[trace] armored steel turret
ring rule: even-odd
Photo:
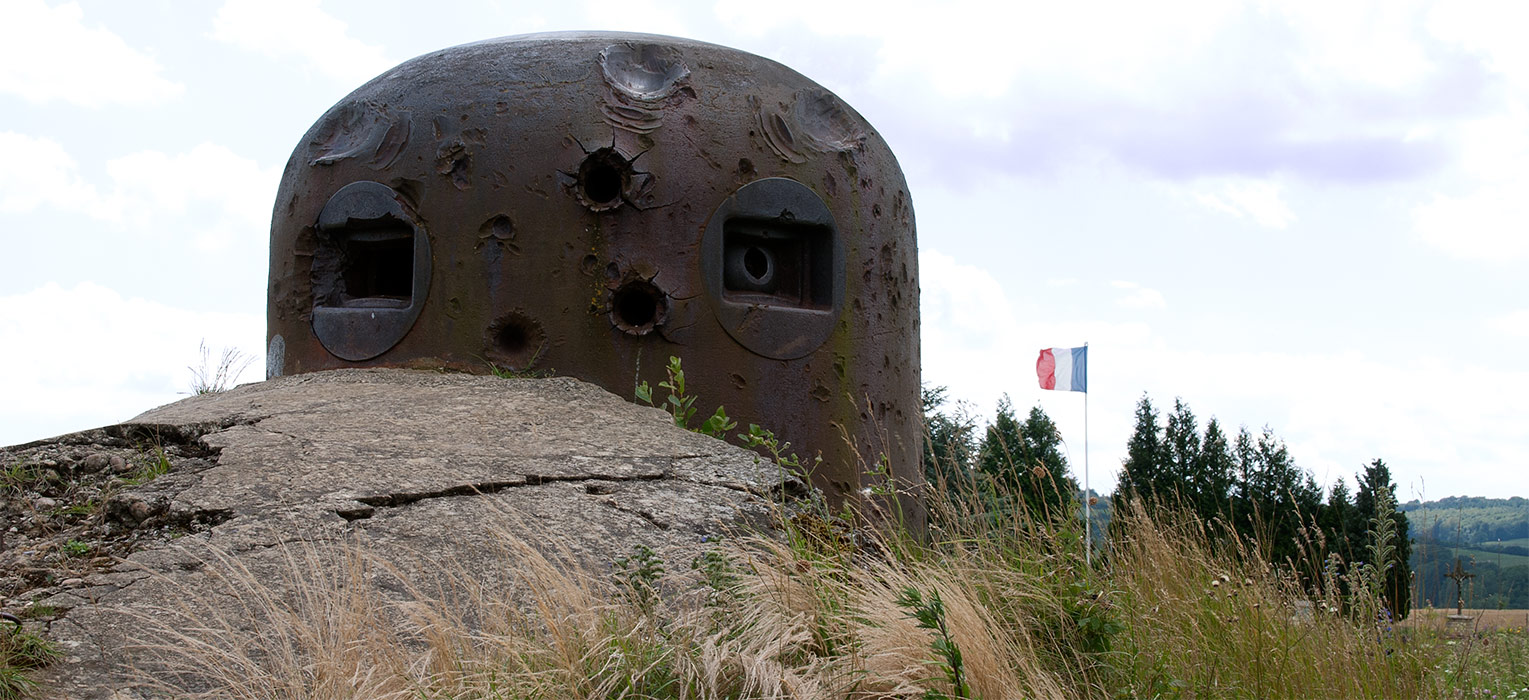
[[[914,216],[904,177],[887,145],[863,118],[829,91],[778,63],[726,47],[662,36],[606,33],[558,33],[509,37],[455,47],[410,60],[363,85],[324,114],[296,147],[282,178],[272,224],[268,319],[268,377],[347,367],[442,367],[481,372],[494,367],[574,376],[631,399],[639,382],[662,382],[668,357],[680,357],[702,418],[719,404],[743,426],[756,422],[773,430],[805,458],[824,457],[813,479],[836,500],[862,487],[864,472],[882,456],[905,485],[919,484],[921,448],[918,289]]]

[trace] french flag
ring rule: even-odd
[[[1036,366],[1040,388],[1049,390],[1087,392],[1087,346],[1072,348],[1052,348],[1040,350]]]

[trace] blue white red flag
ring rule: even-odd
[[[1072,348],[1050,348],[1041,350],[1036,365],[1040,388],[1049,390],[1087,392],[1087,346]]]

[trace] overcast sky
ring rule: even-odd
[[[188,391],[199,342],[263,357],[268,225],[280,169],[308,126],[352,89],[401,61],[443,47],[502,35],[575,29],[643,31],[683,36],[740,48],[787,64],[845,98],[885,136],[906,171],[917,216],[923,301],[923,376],[987,420],[1004,392],[1022,413],[1038,403],[1060,424],[1078,473],[1083,462],[1084,395],[1039,391],[1033,368],[1038,349],[1090,344],[1089,453],[1094,488],[1112,490],[1142,393],[1167,410],[1179,396],[1203,419],[1276,432],[1324,486],[1380,456],[1390,465],[1402,498],[1529,495],[1529,39],[1529,4],[1376,2],[1026,3],[832,2],[465,2],[428,5],[390,0],[0,1],[0,445],[122,421]],[[259,361],[241,379],[262,380]]]

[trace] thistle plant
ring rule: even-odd
[[[1369,560],[1358,564],[1354,569],[1352,609],[1359,620],[1370,620],[1383,627],[1389,623],[1384,587],[1389,570],[1395,565],[1396,551],[1395,501],[1388,488],[1382,487],[1376,490],[1375,516],[1369,522],[1367,553]]]

